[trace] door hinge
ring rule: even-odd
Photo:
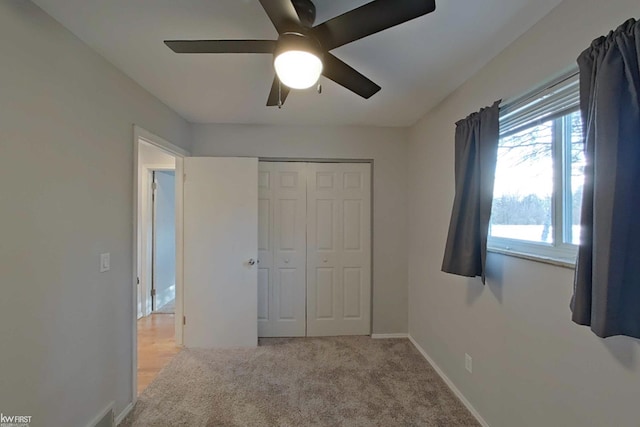
[[[186,325],[186,316],[183,316],[183,325]]]
[[[140,279],[141,278],[137,277],[137,285],[141,284],[140,283]]]
[[[152,182],[152,183],[151,187],[153,191],[156,191],[157,189],[157,182]]]
[[[156,289],[151,289],[151,296],[154,297],[156,296]]]

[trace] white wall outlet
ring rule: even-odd
[[[465,353],[465,369],[470,373],[472,373],[472,357],[468,354]]]
[[[110,253],[102,253],[104,254],[100,254],[100,273],[105,272],[110,270]]]

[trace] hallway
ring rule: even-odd
[[[138,395],[152,382],[162,368],[167,365],[172,358],[180,351],[180,347],[176,346],[175,341],[175,337],[174,314],[161,314],[159,313],[140,318],[137,322],[138,342],[138,359],[137,382],[137,391]]]

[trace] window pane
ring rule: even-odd
[[[553,244],[552,200],[553,188],[553,149],[554,121],[549,121],[502,139],[499,145],[490,232],[490,236]]]
[[[568,171],[567,199],[568,203],[565,209],[572,226],[565,240],[566,243],[572,243],[578,245],[580,242],[580,220],[584,179],[584,174],[585,162],[581,115],[579,111],[568,116],[566,122],[570,127],[570,144],[568,153],[570,157],[570,171]]]

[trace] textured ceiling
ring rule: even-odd
[[[433,13],[334,50],[334,54],[382,86],[382,90],[367,101],[322,77],[323,92],[320,96],[314,90],[292,91],[283,109],[264,107],[273,76],[272,56],[266,55],[177,55],[163,44],[164,39],[222,39],[226,38],[275,39],[278,35],[257,0],[33,0],[37,4],[104,57],[189,121],[203,123],[227,123],[402,126],[411,125],[557,5],[561,0],[437,0],[437,10]],[[317,24],[365,3],[369,0],[316,0]]]

